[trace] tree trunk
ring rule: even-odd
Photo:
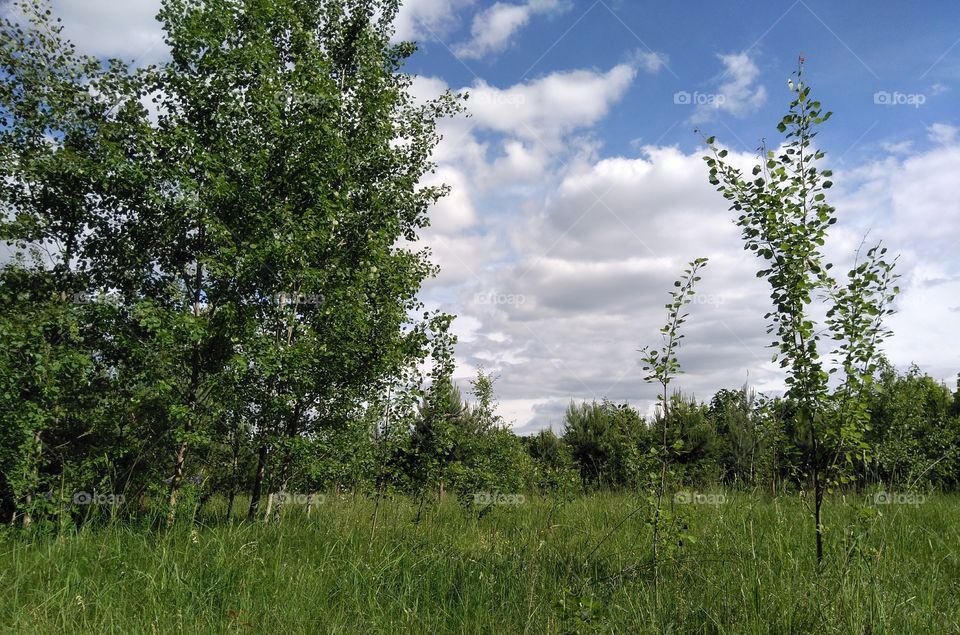
[[[659,572],[658,568],[659,548],[659,537],[661,509],[663,498],[665,494],[668,453],[668,420],[669,416],[668,387],[664,382],[663,387],[663,413],[661,470],[659,487],[657,493],[657,498],[652,530],[652,559],[653,579],[657,602],[659,607]]]
[[[177,495],[183,476],[185,461],[189,445],[185,439],[181,444],[175,460],[174,474],[171,479],[170,490],[168,501],[167,527],[172,526],[176,516]],[[201,341],[196,341],[193,345],[191,357],[191,370],[189,388],[189,400],[191,417],[196,418],[198,413],[201,355]],[[203,266],[197,262],[193,290],[193,314],[195,318],[199,318],[201,312],[200,305],[202,294]],[[194,420],[190,419],[185,426],[185,433],[189,434]],[[205,234],[204,226],[199,228],[199,240],[203,242]]]
[[[30,509],[32,504],[35,492],[35,486],[39,479],[39,467],[42,456],[42,431],[38,429],[35,433],[33,441],[34,445],[34,456],[33,463],[31,467],[32,474],[31,483],[25,495],[25,506],[22,524],[25,529],[32,524],[32,517]]]
[[[173,525],[176,515],[176,508],[178,491],[183,477],[185,462],[188,446],[187,441],[181,443],[176,457],[173,475],[172,474],[168,499],[168,512],[166,524],[168,528]]]
[[[271,491],[267,496],[267,503],[265,512],[264,517],[264,522],[266,523],[270,521],[270,517],[273,510],[274,495]]]
[[[228,499],[228,503],[226,513],[226,519],[228,522],[232,519],[234,505],[236,496],[236,489],[232,488],[229,495]]]
[[[262,444],[259,449],[258,456],[258,462],[251,494],[251,499],[246,520],[251,521],[255,520],[260,500],[267,457],[267,448],[266,444]]]
[[[823,557],[823,539],[822,508],[824,489],[820,479],[819,470],[819,466],[814,466],[813,472],[814,496],[814,512],[817,562],[818,568],[822,565]]]

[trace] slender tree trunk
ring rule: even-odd
[[[262,488],[267,458],[268,449],[265,443],[260,446],[258,454],[258,461],[251,493],[251,499],[246,520],[251,521],[255,520],[262,492]]]
[[[176,515],[177,496],[183,476],[188,445],[185,440],[181,444],[176,456],[174,469],[170,485],[168,501],[168,512],[166,524],[168,528],[174,523]]]
[[[35,493],[35,485],[39,479],[39,467],[42,456],[42,431],[38,429],[35,433],[33,439],[34,451],[34,455],[30,469],[31,473],[30,485],[25,495],[25,506],[22,524],[24,528],[29,527],[32,523],[32,519],[31,508]]]
[[[270,521],[271,515],[273,511],[274,501],[274,494],[272,491],[267,494],[267,502],[264,515],[264,522],[267,523]]]
[[[824,493],[824,488],[820,478],[819,467],[815,465],[813,469],[814,493],[814,511],[817,561],[818,567],[822,565],[823,557],[823,539],[822,508]]]
[[[188,443],[185,439],[181,444],[176,457],[174,471],[171,479],[168,504],[167,528],[173,525],[176,515],[177,496],[182,480],[188,448]],[[198,396],[200,377],[200,349],[201,341],[196,341],[193,345],[191,360],[191,371],[189,395],[191,419],[196,418],[198,409],[199,400]],[[203,266],[197,261],[193,292],[193,313],[195,318],[199,318],[203,275]],[[190,419],[185,426],[185,433],[189,435],[194,421]],[[201,243],[204,239],[204,230],[201,226],[199,233]]]
[[[236,497],[238,492],[240,477],[239,473],[240,469],[241,435],[239,423],[241,418],[239,414],[234,413],[233,428],[232,433],[233,437],[232,441],[232,461],[231,468],[230,489],[226,514],[226,520],[230,521],[232,517]]]
[[[233,511],[236,495],[236,489],[232,487],[229,495],[226,513],[226,520],[230,521],[233,515]]]
[[[667,430],[669,413],[667,384],[663,384],[663,411],[661,471],[659,487],[657,493],[657,498],[652,530],[652,552],[654,585],[657,595],[657,600],[659,604],[659,574],[658,570],[659,546],[659,536],[661,509],[663,498],[665,494],[666,484],[667,456],[668,444]]]

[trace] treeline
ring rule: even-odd
[[[659,409],[653,418],[645,418],[632,406],[605,401],[570,403],[556,433],[552,428],[524,438],[509,433],[491,407],[491,377],[481,372],[473,387],[477,402],[468,404],[458,388],[448,383],[444,389],[445,413],[439,418],[423,409],[408,438],[401,440],[384,474],[392,489],[418,493],[430,482],[439,496],[445,489],[469,503],[477,492],[532,492],[570,494],[600,489],[645,490],[660,466],[663,423]],[[670,399],[671,424],[666,429],[672,480],[680,486],[735,487],[776,494],[810,488],[804,457],[812,450],[809,436],[796,423],[795,404],[782,397],[769,398],[745,387],[719,390],[707,404],[675,392]],[[954,392],[914,366],[902,374],[884,361],[868,396],[870,417],[865,437],[866,451],[851,460],[852,477],[844,488],[880,487],[893,491],[910,489],[952,491],[960,487],[960,381]],[[378,485],[367,475],[361,481],[342,485],[371,491]],[[442,425],[448,438],[447,446],[437,442],[445,433],[435,428]],[[303,483],[304,488],[322,487],[331,483]],[[427,465],[433,465],[433,479],[428,477]],[[409,480],[414,473],[424,476],[418,481]]]
[[[774,494],[809,487],[801,458],[809,449],[809,440],[795,424],[794,405],[784,398],[767,398],[746,388],[721,390],[706,404],[674,392],[671,399],[671,425],[668,429],[668,441],[671,451],[670,463],[680,482],[690,485],[746,487]],[[902,374],[885,365],[869,397],[871,417],[868,426],[866,460],[854,458],[852,487],[880,486],[892,489],[907,488],[954,490],[960,483],[960,385],[955,393],[914,367]],[[659,445],[662,426],[659,416],[648,422],[631,407],[605,402],[571,404],[566,413],[561,436],[547,430],[525,441],[532,455],[555,469],[565,466],[575,471],[579,482],[588,487],[641,487],[649,480],[648,474],[659,464],[650,451]]]

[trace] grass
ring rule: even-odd
[[[729,493],[725,504],[677,506],[691,536],[661,567],[660,590],[653,589],[648,528],[640,513],[609,533],[640,501],[629,494],[600,494],[564,501],[528,497],[523,505],[498,507],[480,519],[451,502],[425,510],[418,524],[416,503],[403,498],[389,498],[380,505],[376,533],[372,533],[373,500],[331,497],[312,511],[289,507],[280,522],[271,524],[186,523],[168,532],[117,525],[87,529],[70,536],[29,538],[7,532],[0,548],[0,627],[4,632],[229,633],[233,632],[318,633],[589,633],[960,633],[960,497],[931,497],[922,505],[872,505],[872,499],[833,498],[826,507],[828,559],[820,573],[816,570],[811,522],[805,505],[796,497],[772,499]]]

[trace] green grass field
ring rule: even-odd
[[[530,497],[521,505],[497,507],[480,519],[450,501],[439,507],[425,507],[418,524],[416,503],[405,499],[384,499],[372,534],[373,500],[334,497],[309,512],[289,506],[278,524],[185,523],[170,532],[117,526],[85,530],[77,535],[31,539],[8,533],[0,544],[0,623],[3,632],[227,633],[231,632],[314,633],[560,633],[583,632],[640,633],[960,633],[960,497],[930,497],[921,505],[873,505],[873,498],[831,498],[826,511],[828,552],[824,570],[816,572],[811,523],[805,506],[797,497],[773,499],[727,493],[725,503],[678,505],[695,541],[685,541],[661,567],[657,590],[650,566],[650,535],[640,513],[621,522],[641,501],[626,494],[605,494],[560,501]]]

